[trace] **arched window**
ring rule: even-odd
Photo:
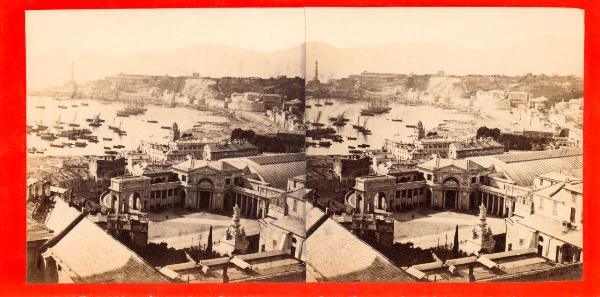
[[[538,237],[538,242],[542,243],[543,241],[544,243],[544,238],[541,236]]]

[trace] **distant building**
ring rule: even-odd
[[[461,159],[469,157],[503,154],[505,150],[505,146],[501,144],[492,139],[472,139],[467,141],[461,142],[455,142],[450,144],[448,150],[448,157],[451,159]]]
[[[252,156],[259,154],[259,149],[253,145],[249,143],[244,142],[242,143],[212,143],[204,145],[203,156],[203,160],[218,160],[228,158],[234,158]]]

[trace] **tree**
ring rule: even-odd
[[[458,255],[459,249],[458,229],[458,225],[456,225],[455,233],[454,238],[454,242],[452,251],[453,257],[456,257]]]
[[[213,251],[212,252],[213,244],[212,227],[212,225],[211,225],[209,230],[208,241],[207,245],[206,252],[207,255],[211,255]]]

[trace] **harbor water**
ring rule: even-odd
[[[123,150],[129,150],[137,148],[143,140],[165,141],[169,134],[169,130],[162,127],[172,127],[175,121],[181,131],[192,128],[196,122],[211,122],[218,123],[228,121],[226,117],[216,115],[209,111],[201,111],[188,107],[169,107],[154,105],[146,105],[146,113],[124,117],[117,117],[117,111],[122,110],[127,106],[123,103],[86,99],[60,100],[50,97],[27,96],[27,125],[34,126],[39,123],[48,126],[48,131],[57,134],[61,129],[54,128],[58,123],[63,122],[63,130],[73,129],[67,124],[72,123],[80,124],[78,128],[85,128],[91,130],[93,135],[98,138],[98,143],[81,140],[76,140],[80,142],[84,141],[88,144],[84,147],[69,146],[62,147],[51,147],[50,143],[75,142],[66,138],[58,138],[53,141],[43,140],[34,133],[27,134],[27,147],[45,150],[44,155],[55,156],[104,155],[107,147],[115,151],[122,151],[113,146],[124,146]],[[104,121],[100,127],[91,127],[86,119],[90,119],[97,115]],[[119,127],[127,133],[121,136],[108,128],[109,125]],[[152,123],[147,121],[157,121]]]

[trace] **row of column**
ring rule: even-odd
[[[258,217],[260,205],[260,201],[258,198],[245,195],[240,193],[235,193],[235,201],[241,211],[241,214],[247,217],[254,217],[254,218]]]
[[[487,213],[504,217],[508,215],[506,211],[505,202],[505,198],[501,196],[496,195],[482,192],[481,195],[481,199],[480,204],[483,203],[486,207]]]
[[[416,203],[416,206],[419,206],[421,197],[425,195],[425,191],[421,190],[418,188],[408,188],[410,189],[406,189],[396,190],[399,191],[406,190],[407,192],[407,193],[406,197],[402,197],[401,195],[397,195],[398,198],[397,198],[400,202],[393,207],[401,206],[405,206],[409,205],[414,207]],[[409,197],[408,192],[408,190],[409,191],[413,192],[413,195]],[[416,189],[418,194],[414,195],[414,190]],[[421,194],[418,193],[421,192]]]

